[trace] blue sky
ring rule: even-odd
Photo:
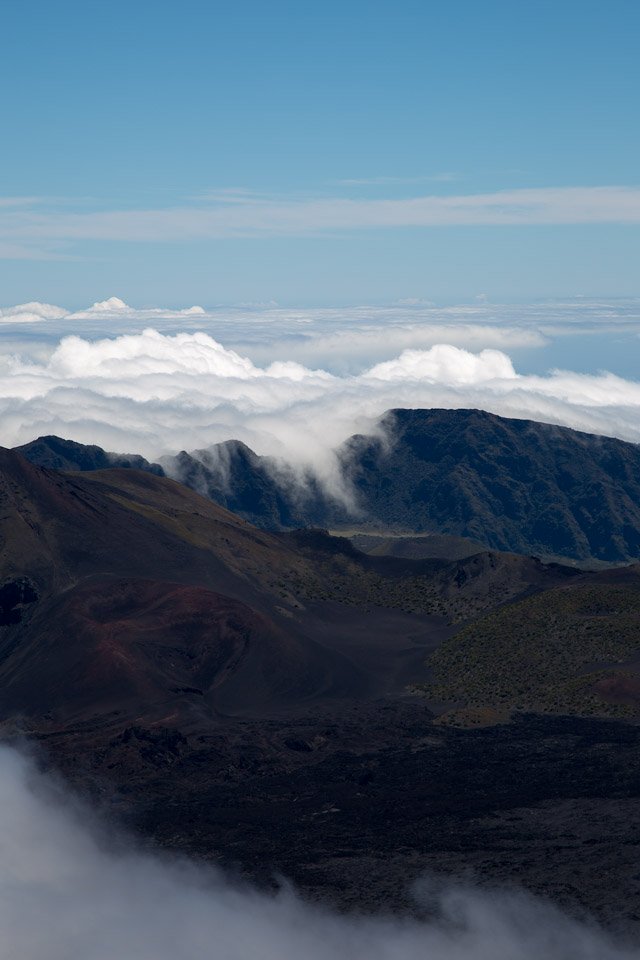
[[[428,2],[195,2],[6,2],[0,14],[3,148],[0,157],[0,281],[3,304],[36,298],[76,307],[115,294],[135,304],[227,303],[273,299],[283,304],[381,303],[412,296],[453,304],[486,293],[491,299],[516,302],[555,296],[635,296],[640,216],[638,100],[640,7],[636,2]]]

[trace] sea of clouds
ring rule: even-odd
[[[131,308],[115,297],[73,314],[53,305],[32,302],[0,311],[0,444],[11,447],[49,433],[119,452],[138,452],[150,458],[209,446],[228,439],[241,439],[260,454],[273,454],[299,467],[331,474],[332,449],[354,432],[374,432],[376,420],[388,409],[402,407],[480,408],[504,416],[530,418],[633,441],[640,440],[640,383],[605,371],[587,374],[555,369],[543,375],[520,374],[513,356],[524,349],[535,350],[559,330],[582,330],[609,323],[613,330],[638,324],[638,302],[620,302],[616,307],[592,302],[525,308],[516,322],[508,323],[504,310],[485,304],[448,309],[412,301],[386,308],[355,308],[350,311],[288,311],[269,305],[206,312],[200,306],[176,311]]]
[[[409,960],[638,960],[639,952],[615,942],[593,923],[574,920],[549,904],[517,891],[481,891],[459,885],[428,883],[428,900],[435,913],[430,921],[342,915],[305,903],[289,888],[274,896],[230,881],[216,871],[140,849],[134,841],[108,831],[82,803],[67,794],[60,783],[38,772],[33,762],[14,749],[1,746],[0,761],[0,960],[115,960]]]

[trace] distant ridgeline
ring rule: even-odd
[[[506,419],[479,410],[392,410],[380,420],[384,438],[354,435],[339,448],[336,455],[346,482],[353,488],[357,517],[330,497],[312,476],[302,485],[291,468],[274,458],[258,456],[240,441],[229,441],[204,450],[162,458],[160,465],[133,455],[109,454],[99,448],[46,436],[16,449],[33,463],[60,470],[96,470],[112,467],[132,468],[172,477],[260,527],[274,530],[308,526],[395,532],[434,533],[470,538],[493,549],[587,561],[622,562],[640,557],[640,445],[527,420]]]

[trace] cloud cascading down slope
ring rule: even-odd
[[[277,455],[299,466],[331,475],[331,450],[353,432],[371,432],[375,419],[388,409],[400,407],[480,408],[500,415],[536,419],[635,441],[640,440],[640,384],[608,373],[588,375],[556,370],[545,376],[519,375],[506,352],[489,348],[475,352],[443,342],[424,349],[408,349],[355,375],[342,375],[308,367],[292,360],[276,360],[262,367],[203,332],[168,335],[148,327],[143,332],[93,340],[71,334],[40,356],[7,353],[0,355],[0,443],[9,447],[48,433],[99,445],[118,452],[138,452],[150,458],[182,449],[201,448],[231,438],[243,440],[259,453]]]
[[[436,910],[431,922],[337,915],[302,902],[289,888],[275,897],[229,883],[219,872],[137,850],[132,841],[107,833],[79,802],[65,795],[60,785],[37,772],[31,762],[14,750],[3,746],[0,750],[0,855],[3,867],[0,877],[0,960],[68,960],[69,956],[90,960],[248,960],[431,960],[596,960],[637,960],[638,953],[617,945],[594,925],[570,919],[552,906],[517,892],[482,892],[465,887],[429,885],[429,902]]]

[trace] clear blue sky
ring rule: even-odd
[[[640,5],[636,0],[529,2],[495,0],[292,2],[151,2],[4,0],[0,12],[0,87],[3,92],[0,164],[0,302],[39,299],[75,306],[116,294],[133,303],[176,305],[274,299],[284,304],[379,302],[412,296],[453,303],[484,293],[498,301],[578,294],[610,296],[638,294],[639,184]],[[524,190],[536,193],[508,195],[504,224],[501,199],[472,202],[472,213],[459,217],[457,199],[439,208],[438,200]],[[626,195],[567,192],[566,188],[633,187]],[[404,199],[430,197],[417,217]],[[565,188],[562,196],[548,195],[548,188]]]

